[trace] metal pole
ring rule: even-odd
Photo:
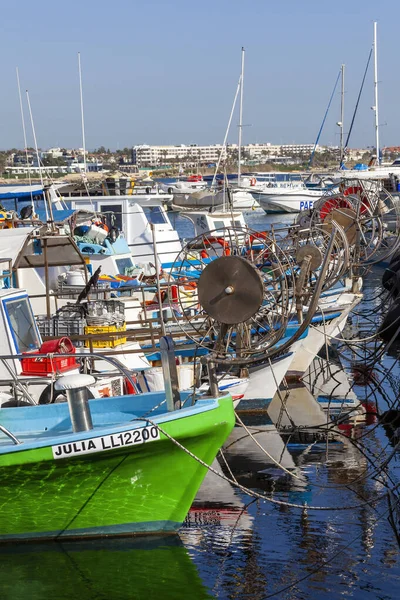
[[[170,412],[181,408],[181,406],[177,368],[175,358],[174,344],[171,336],[164,336],[160,338],[160,348],[163,374],[166,397],[167,407]]]
[[[341,107],[340,130],[340,155],[341,157],[343,153],[344,135],[344,93],[345,71],[345,66],[346,65],[342,64],[341,69]]]
[[[378,77],[377,54],[377,22],[374,22],[374,40],[373,44],[374,52],[374,84],[375,104],[373,108],[375,115],[375,125],[376,147],[376,164],[380,165],[379,137],[379,125],[378,102]]]
[[[227,159],[227,152],[226,145],[229,132],[234,111],[236,105],[237,97],[240,89],[241,81],[241,77],[239,79],[234,99],[229,119],[228,124],[225,135],[221,150],[216,166],[213,178],[211,185],[212,189],[214,187],[216,178],[222,158]]]
[[[219,396],[219,392],[217,376],[216,371],[216,364],[210,356],[206,356],[204,361],[207,366],[208,377],[209,381],[209,388],[210,394],[213,398],[217,398]]]
[[[163,317],[162,308],[162,302],[160,284],[159,270],[159,266],[156,241],[155,228],[153,223],[150,224],[152,235],[153,243],[153,247],[155,266],[156,272],[157,294],[159,305],[161,333],[163,337],[166,335],[165,325]]]
[[[43,178],[42,174],[41,161],[40,161],[38,148],[36,135],[33,118],[28,90],[26,90],[26,94],[28,107],[30,116],[32,131],[34,140],[35,148],[38,164],[40,178],[42,189],[43,187]],[[47,203],[45,202],[46,219],[47,221],[49,217],[47,207]]]
[[[23,133],[25,150],[26,166],[28,174],[28,179],[30,187],[31,185],[31,175],[28,157],[27,140],[25,123],[23,107],[22,100],[20,84],[18,67],[16,67],[16,71],[18,90],[20,105]],[[35,214],[32,189],[31,192],[31,200],[32,216]]]
[[[84,116],[83,97],[82,82],[81,63],[80,52],[78,52],[78,66],[79,72],[80,94],[81,115],[82,133],[83,148],[84,162],[84,172],[87,173],[86,156],[85,133]]]
[[[49,191],[49,186],[45,186],[44,191],[43,189],[45,203],[47,204],[48,208],[46,212],[48,212],[49,220],[50,224],[50,228],[54,233],[55,229],[54,216],[53,214],[51,197]]]
[[[242,126],[243,110],[243,96],[244,74],[244,55],[245,51],[243,46],[242,48],[241,72],[240,96],[239,121],[239,127],[238,150],[238,187],[240,187],[241,173],[241,156],[242,134],[242,130],[243,124]]]
[[[47,239],[46,237],[43,241],[44,247],[45,276],[46,298],[46,308],[47,318],[50,319],[51,317],[51,311],[49,291],[49,273],[48,256]]]

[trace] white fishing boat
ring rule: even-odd
[[[72,209],[80,209],[100,213],[105,216],[109,230],[116,228],[123,233],[136,265],[147,265],[155,261],[154,254],[156,249],[160,264],[172,262],[181,250],[181,245],[177,231],[173,228],[162,202],[162,197],[146,197],[145,203],[135,197],[119,196],[121,197],[82,197],[70,199],[70,205]]]
[[[182,216],[193,223],[194,229],[194,237],[196,237],[207,232],[211,232],[211,235],[224,237],[226,232],[224,230],[229,227],[237,227],[246,228],[246,223],[241,211],[216,211],[193,211],[182,213]]]

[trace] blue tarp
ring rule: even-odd
[[[75,209],[66,209],[58,210],[53,207],[53,216],[55,222],[61,222],[65,221],[70,218],[72,214],[78,211]],[[35,212],[40,220],[45,223],[47,219],[46,218],[46,212],[44,208],[35,209]]]
[[[40,185],[7,185],[3,186],[0,186],[0,200],[16,199],[25,199],[29,200],[32,194],[35,197],[39,196],[43,197],[43,187]]]

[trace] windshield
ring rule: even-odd
[[[106,222],[109,228],[114,227],[118,228],[120,231],[123,229],[122,216],[122,205],[113,204],[115,205],[100,204],[100,212],[104,214],[106,218]]]
[[[118,270],[119,274],[124,275],[130,275],[133,269],[134,269],[134,265],[132,259],[128,257],[124,258],[116,259],[116,263]]]
[[[13,337],[16,345],[16,351],[19,353],[40,349],[41,342],[28,298],[26,297],[21,297],[4,301],[4,306],[7,318],[11,328]]]
[[[150,224],[151,223],[156,225],[159,224],[163,224],[167,223],[167,221],[161,207],[157,206],[153,206],[155,207],[146,207],[144,208],[144,212]]]

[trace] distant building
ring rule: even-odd
[[[346,160],[355,161],[361,161],[364,155],[367,154],[371,154],[371,149],[365,148],[357,149],[347,148],[345,154]]]
[[[181,164],[191,167],[198,165],[216,164],[221,157],[222,161],[237,154],[238,148],[237,144],[229,144],[225,148],[220,144],[205,146],[183,145],[167,145],[163,146],[141,145],[134,146],[132,150],[132,163],[140,167],[156,167],[162,165]],[[296,159],[305,154],[310,155],[314,148],[314,144],[300,144],[274,145],[270,143],[253,143],[242,146],[242,163],[258,161],[260,163],[272,162],[289,164],[290,159]],[[316,146],[316,152],[324,151],[321,146]]]
[[[306,155],[310,156],[314,149],[315,144],[284,144],[280,146],[280,150],[281,154],[285,154],[285,155],[293,157],[301,155]],[[324,149],[318,145],[315,148],[315,152],[320,152]]]
[[[139,167],[155,167],[161,165],[174,164],[178,165],[180,163],[190,166],[202,165],[206,165],[213,162],[217,162],[221,154],[223,159],[226,157],[227,149],[218,144],[209,146],[187,145],[183,145],[173,146],[169,145],[161,146],[139,145],[134,147],[132,151],[132,162]]]

